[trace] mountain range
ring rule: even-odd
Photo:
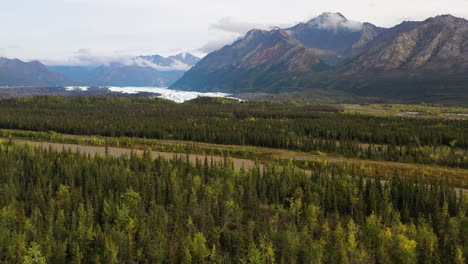
[[[189,53],[182,53],[177,55],[168,57],[163,57],[158,55],[144,56],[139,56],[128,59],[122,62],[117,61],[99,65],[74,66],[66,65],[57,65],[48,67],[38,61],[26,62],[16,59],[12,59],[0,58],[0,86],[54,86],[77,85],[100,86],[147,86],[166,87],[171,85],[178,79],[189,69],[199,61],[200,59]]]
[[[64,75],[70,79],[81,85],[100,86],[144,86],[167,87],[171,85],[177,80],[189,69],[197,63],[200,59],[189,53],[182,53],[174,56],[166,57],[158,55],[142,56],[138,56],[122,62],[111,62],[104,65],[84,66],[53,66],[49,69]]]
[[[421,100],[437,96],[459,96],[468,94],[468,20],[448,15],[439,16],[418,22],[406,21],[391,28],[382,28],[371,24],[348,20],[341,13],[325,13],[318,17],[290,28],[281,29],[277,28],[269,31],[253,30],[232,44],[208,55],[186,73],[171,87],[176,89],[206,91],[216,91],[236,93],[257,92],[277,93],[318,89],[339,90],[362,96],[373,96],[400,99],[413,99],[419,96]]]
[[[391,28],[382,28],[370,23],[353,21],[338,13],[325,13],[306,22],[287,28],[275,28],[271,30],[252,29],[233,43],[207,55],[201,60],[188,52],[165,58],[159,55],[139,56],[121,61],[110,62],[100,65],[76,66],[46,66],[37,61],[25,62],[0,58],[0,86],[51,86],[74,85],[105,86],[149,86],[170,87],[175,89],[204,92],[226,92],[236,94],[267,93],[272,94],[293,93],[301,96],[313,94],[317,91],[344,96],[353,96],[412,102],[423,102],[468,101],[468,20],[448,15],[437,16],[421,21],[405,21]]]

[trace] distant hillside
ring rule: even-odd
[[[90,75],[91,75],[97,70],[98,66],[48,66],[49,69],[53,71],[61,74],[72,80],[73,80],[78,83],[82,83],[88,79]]]
[[[135,66],[127,66],[119,64],[113,64],[106,66],[102,66],[93,71],[83,83],[87,85],[100,86],[144,86],[163,87],[167,87],[172,84],[184,74],[184,71],[159,71],[151,67]]]
[[[28,62],[24,62],[18,59],[14,59],[0,58],[0,86],[61,86],[74,83],[72,81],[63,75],[50,70],[44,65],[37,61]]]

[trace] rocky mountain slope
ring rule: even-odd
[[[286,29],[286,32],[306,46],[311,48],[334,51],[339,55],[344,56],[356,48],[359,48],[366,44],[386,29],[381,28],[369,23],[365,23],[349,20],[340,13],[325,13],[305,23],[301,23],[293,27]]]
[[[384,30],[369,23],[362,23],[349,20],[340,13],[325,13],[315,18],[287,29],[275,29],[271,31],[252,30],[236,42],[210,54],[188,72],[172,86],[178,89],[198,90],[245,91],[254,91],[259,88],[261,92],[270,91],[286,88],[296,88],[305,86],[310,76],[316,73],[341,64],[348,56],[369,42]]]
[[[317,89],[328,89],[344,91],[363,96],[374,96],[386,98],[421,100],[443,96],[454,98],[463,94],[468,95],[468,20],[447,15],[434,17],[420,22],[404,22],[387,30],[370,24],[350,21],[340,14],[326,13],[319,17],[285,30],[274,30],[269,32],[251,31],[245,37],[231,45],[210,54],[184,75],[173,87],[179,89],[195,90],[226,91],[235,93],[254,92],[278,92]],[[277,34],[281,32],[282,38],[269,38],[268,45],[264,45],[266,37]],[[262,32],[255,36],[251,32]],[[264,56],[273,54],[277,56]]]
[[[322,87],[350,91],[361,96],[372,96],[410,100],[414,102],[421,101],[435,101],[448,98],[455,99],[466,98],[468,94],[468,20],[446,15],[431,18],[421,22],[405,22],[382,33],[362,48],[358,54],[345,64],[321,75],[311,76],[306,87]]]
[[[356,56],[350,64],[346,65],[346,72],[354,73],[366,71],[383,71],[406,70],[410,71],[421,70],[450,71],[451,73],[462,72],[468,69],[468,21],[448,15],[428,19],[422,22],[405,22],[381,34],[367,45],[363,49],[358,56]]]
[[[281,29],[276,29],[271,31],[253,30],[247,33],[245,37],[215,52],[208,55],[189,71],[176,83],[175,87],[188,90],[195,89],[201,91],[206,91],[240,89],[245,89],[261,87],[266,89],[274,87],[279,88],[290,85],[293,81],[298,86],[304,76],[317,71],[324,70],[326,66],[313,49],[308,48]]]

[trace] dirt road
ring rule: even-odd
[[[94,155],[95,154],[99,154],[106,155],[106,148],[104,147],[83,145],[61,143],[43,142],[17,139],[13,139],[12,141],[19,144],[27,144],[47,148],[51,148],[55,150],[71,149],[73,151],[78,151],[82,153]],[[135,149],[118,148],[114,147],[108,147],[107,150],[109,155],[118,157],[126,154],[129,155],[133,152],[140,155],[144,152],[143,150]],[[209,156],[193,154],[189,154],[189,159],[194,165],[197,160],[204,162],[206,156],[209,162],[223,162],[225,158],[217,156]],[[251,168],[255,166],[255,162],[248,159],[243,159],[235,158],[231,159],[236,170],[243,168],[247,169]],[[181,156],[185,157],[186,154],[174,153],[168,152],[152,151],[152,157],[158,157],[160,156],[166,159],[171,159],[177,156]]]

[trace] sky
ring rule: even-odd
[[[304,22],[324,12],[339,12],[351,20],[372,23],[379,26],[390,27],[407,20],[421,20],[441,14],[450,14],[468,19],[468,0],[394,0],[390,1],[364,0],[329,0],[325,1],[307,0],[142,0],[0,0],[0,57],[17,58],[24,60],[39,60],[48,64],[78,65],[95,61],[139,55],[159,54],[166,56],[183,52],[190,52],[201,56],[232,42],[253,28],[267,29],[273,26],[288,27],[300,22]]]

